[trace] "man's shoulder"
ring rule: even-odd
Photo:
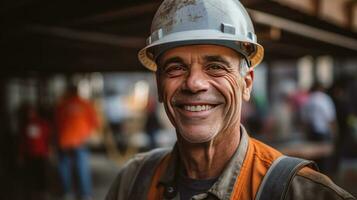
[[[327,200],[332,199],[330,200],[343,199],[356,199],[352,195],[338,186],[327,176],[308,167],[304,167],[304,168],[300,170],[294,178],[291,185],[288,195],[288,199],[292,199],[297,200],[302,199]]]
[[[258,160],[264,164],[266,168],[269,168],[272,163],[279,157],[283,155],[282,153],[270,146],[258,140],[251,138],[250,139],[250,143],[251,147],[248,147],[253,149],[253,153],[255,161],[256,160]]]
[[[152,159],[155,159],[155,157],[160,157],[158,156],[166,154],[172,150],[169,148],[158,148],[145,152],[139,153],[135,155],[125,163],[121,169],[120,168],[119,174],[124,174],[128,176],[128,174],[130,174],[129,176],[134,177],[136,172],[137,174],[139,170],[140,170],[145,163]]]
[[[350,194],[334,183],[330,178],[323,174],[308,167],[303,167],[297,174],[293,179],[291,186],[288,192],[288,198],[286,199],[301,200],[311,199],[318,200],[323,200],[350,199],[356,199]],[[277,158],[283,155],[282,153],[266,144],[255,139],[251,139],[251,143],[254,151],[255,162],[265,166],[268,169]]]
[[[127,161],[120,170],[111,187],[107,195],[106,200],[122,199],[126,199],[129,194],[138,175],[140,171],[143,167],[145,163],[150,162],[152,159],[159,158],[172,150],[169,148],[159,148],[146,152],[137,154],[132,158]]]
[[[134,155],[131,159],[128,160],[127,164],[132,163],[139,163],[143,162],[148,159],[149,159],[154,156],[160,154],[164,154],[169,152],[173,149],[169,148],[157,148],[146,152],[142,152]]]

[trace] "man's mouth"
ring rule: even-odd
[[[207,111],[212,109],[213,107],[214,109],[214,105],[186,105],[182,106],[183,109],[187,111],[194,112]]]

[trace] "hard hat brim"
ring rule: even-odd
[[[182,46],[193,45],[215,45],[224,46],[232,49],[236,51],[240,54],[246,57],[250,62],[250,68],[254,68],[263,60],[264,54],[264,49],[259,43],[247,42],[255,46],[255,51],[248,55],[241,48],[240,43],[248,41],[242,41],[215,39],[203,39],[199,40],[195,40],[188,40],[172,42],[160,44],[156,44],[150,45],[140,50],[138,54],[138,58],[143,65],[147,68],[152,71],[156,71],[157,69],[156,58],[163,53],[168,50],[174,48]]]

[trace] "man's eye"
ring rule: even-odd
[[[208,73],[212,74],[213,75],[221,75],[225,73],[226,73],[226,69],[223,65],[215,63],[214,63],[207,65],[206,69]]]
[[[224,70],[224,66],[221,65],[216,63],[212,63],[212,64],[207,65],[207,70]]]
[[[182,65],[178,64],[174,64],[176,65],[171,65],[165,68],[167,69],[163,70],[166,72],[164,73],[171,77],[178,76],[184,74],[186,72],[186,68]]]

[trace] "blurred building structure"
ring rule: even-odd
[[[16,151],[18,143],[18,123],[16,115],[19,106],[24,102],[40,106],[50,121],[53,114],[53,107],[71,81],[79,86],[81,96],[93,100],[98,106],[98,111],[102,111],[103,119],[102,133],[96,134],[103,138],[99,142],[93,141],[93,146],[97,147],[104,143],[110,155],[122,155],[115,148],[121,145],[123,138],[113,133],[107,134],[109,116],[125,123],[120,132],[129,135],[127,140],[136,148],[129,149],[131,153],[144,149],[148,139],[143,132],[145,117],[145,107],[150,94],[155,95],[155,81],[152,74],[141,66],[137,58],[137,52],[144,46],[153,15],[162,0],[111,0],[103,1],[95,0],[85,1],[5,0],[0,2],[0,63],[2,70],[0,74],[0,119],[2,126],[0,133],[0,186],[4,199],[21,199],[16,189],[16,180],[21,179],[16,172]],[[258,40],[265,48],[265,61],[256,68],[252,104],[247,124],[248,130],[259,134],[255,136],[272,143],[278,143],[301,139],[301,129],[297,115],[299,108],[305,101],[305,93],[316,80],[328,88],[335,84],[338,80],[349,78],[353,84],[348,86],[350,97],[356,99],[357,77],[357,0],[240,0],[247,7],[255,25]],[[313,145],[305,148],[295,142],[294,145],[281,145],[284,151],[297,154],[316,156],[308,152],[315,152],[319,155],[332,152],[330,147],[317,148]],[[350,160],[341,166],[349,172],[347,181],[341,174],[341,182],[357,184],[357,161]],[[173,132],[167,124],[167,119],[162,119],[164,129],[159,131],[160,135],[171,135],[160,137],[157,142],[163,146],[174,141]],[[105,103],[109,96],[120,99],[120,105],[112,104],[121,111],[116,115]],[[351,101],[350,111],[357,112],[356,102]],[[295,147],[287,150],[286,146]],[[293,103],[289,102],[293,96]],[[356,195],[357,191],[350,191]]]

